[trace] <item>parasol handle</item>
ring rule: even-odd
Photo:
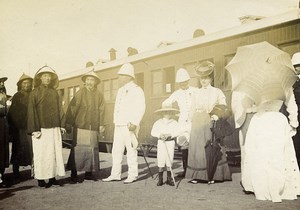
[[[212,120],[213,123],[211,131],[212,133],[212,137],[211,144],[213,144],[215,136],[215,134],[213,130],[214,130],[216,122],[215,120]]]

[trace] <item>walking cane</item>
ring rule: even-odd
[[[176,184],[175,180],[172,168],[172,166],[171,167],[170,165],[170,170],[173,182],[174,182],[174,186],[176,190],[177,189],[176,185],[175,182]],[[166,149],[167,155],[171,164],[172,165],[172,162],[170,158],[167,146],[165,141],[163,141]]]
[[[150,173],[152,178],[153,178],[153,174],[146,159],[144,151],[142,147],[141,146],[140,144],[139,146],[142,151],[143,157],[144,159],[148,169]],[[130,132],[133,133],[136,139],[137,139],[136,133],[134,132]]]

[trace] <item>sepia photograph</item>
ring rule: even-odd
[[[300,209],[300,0],[294,0],[81,0],[0,0],[0,210],[34,209],[43,210],[57,209],[134,210],[237,209],[295,210]]]

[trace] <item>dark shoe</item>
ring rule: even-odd
[[[50,181],[46,184],[45,188],[49,188],[53,185],[60,185],[60,184],[55,178],[52,178],[48,180]]]
[[[68,183],[73,184],[77,184],[77,182],[79,182],[78,178],[76,177],[71,177],[70,182]]]
[[[94,174],[93,176],[92,172],[85,172],[85,178],[83,179],[88,180],[98,181],[98,179]]]
[[[38,186],[41,187],[45,187],[46,186],[46,182],[43,180],[38,180]]]
[[[163,172],[159,172],[158,175],[158,179],[159,179],[157,183],[157,186],[162,186],[163,184]]]
[[[167,179],[166,184],[170,185],[171,186],[175,186],[175,184],[171,176],[171,172],[169,171],[167,171]]]

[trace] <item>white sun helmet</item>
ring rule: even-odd
[[[176,83],[179,83],[184,82],[190,80],[190,77],[186,69],[182,68],[178,69],[178,70],[176,74]]]
[[[135,78],[134,69],[133,65],[129,63],[126,63],[122,65],[118,73],[118,74],[123,75],[127,75],[133,77],[131,78]]]
[[[300,52],[295,53],[292,57],[292,62],[293,66],[298,65],[300,65]]]

